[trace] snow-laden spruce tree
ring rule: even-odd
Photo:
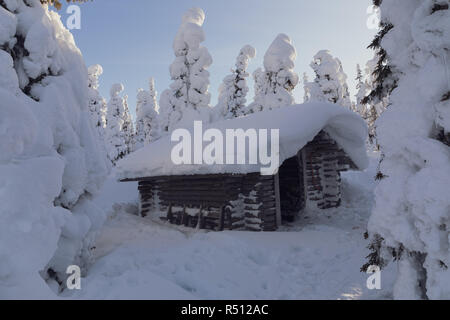
[[[62,24],[58,14],[50,11],[37,0],[0,0],[0,175],[1,179],[0,208],[0,298],[45,298],[53,295],[44,279],[53,286],[64,285],[66,268],[73,263],[84,268],[89,260],[96,231],[104,221],[105,213],[93,205],[90,199],[97,191],[103,182],[107,172],[100,150],[98,137],[92,124],[89,108],[88,73],[80,51],[77,47],[70,32]]]
[[[367,106],[363,103],[364,98],[368,95],[370,88],[359,64],[357,64],[356,73],[356,79],[357,83],[356,88],[357,92],[355,96],[355,104],[354,111],[358,113],[362,118],[366,120],[368,116]]]
[[[303,75],[303,84],[304,90],[303,103],[305,103],[309,101],[310,96],[310,92],[308,87],[307,86],[308,82],[309,83],[308,77],[306,73],[306,71]]]
[[[368,229],[372,241],[371,248],[373,252],[368,263],[382,266],[394,257],[398,264],[398,273],[394,289],[394,297],[402,299],[450,299],[450,199],[449,194],[450,168],[450,82],[449,74],[450,50],[450,2],[439,0],[384,0],[375,2],[381,8],[382,28],[377,38],[378,50],[382,52],[376,87],[371,97],[383,97],[384,92],[390,92],[390,105],[377,121],[377,133],[382,153],[378,177],[380,181],[376,189],[376,204],[369,222]]]
[[[194,120],[201,120],[209,123],[211,110],[210,106],[209,79],[209,73],[207,69],[212,63],[212,58],[206,47],[199,45],[206,39],[202,27],[206,16],[201,8],[191,8],[183,15],[181,25],[176,35],[173,45],[174,52],[176,57],[170,68],[170,74],[173,81],[169,88],[162,93],[160,100],[160,110],[162,122],[161,128],[163,133],[167,133],[172,131],[178,127],[185,127],[192,126]]]
[[[91,112],[92,121],[94,126],[97,130],[102,140],[104,139],[106,122],[106,101],[100,94],[98,89],[99,87],[99,76],[103,73],[103,69],[101,65],[96,64],[89,67],[88,70],[89,104],[89,108]]]
[[[315,80],[306,84],[306,88],[309,92],[309,101],[316,101],[336,103],[349,109],[351,109],[352,104],[351,103],[349,91],[347,83],[347,76],[343,70],[342,64],[340,60],[332,56],[328,50],[321,50],[315,55],[313,60],[310,65],[315,74]]]
[[[134,151],[135,147],[135,134],[133,122],[129,109],[128,104],[128,95],[124,95],[123,99],[123,103],[124,111],[122,115],[123,124],[122,125],[122,130],[127,148],[126,154],[128,154]]]
[[[295,101],[292,92],[299,81],[299,77],[294,71],[294,64],[297,54],[290,38],[284,34],[279,34],[271,44],[264,57],[264,70],[258,69],[253,73],[255,84],[255,95],[254,102],[248,106],[246,113],[258,112],[264,110],[270,110],[284,106],[294,105]]]
[[[141,148],[144,144],[145,139],[144,124],[144,120],[138,115],[140,115],[140,111],[144,103],[145,105],[149,99],[149,95],[147,91],[141,88],[139,88],[137,93],[136,100],[136,107],[135,111],[136,115],[135,129],[136,133],[135,137],[136,145],[136,150]]]
[[[149,91],[141,89],[138,90],[136,112],[136,149],[140,148],[147,144],[160,138],[159,125],[159,120],[157,100],[157,92],[155,88],[154,79],[150,77],[149,82]]]
[[[385,87],[394,86],[392,80],[383,87],[380,87],[377,80],[379,76],[380,68],[387,68],[384,58],[380,61],[381,50],[377,49],[378,52],[373,59],[369,60],[366,65],[365,72],[367,77],[366,86],[368,89],[368,94],[362,99],[361,103],[366,105],[367,114],[366,118],[369,128],[369,142],[377,147],[376,130],[376,121],[388,106],[390,90],[386,90]],[[379,96],[373,95],[378,89],[383,88]]]
[[[232,69],[232,73],[224,78],[221,86],[219,90],[219,100],[215,110],[217,114],[216,119],[228,119],[241,116],[245,114],[246,100],[246,96],[249,90],[246,79],[249,75],[247,71],[250,59],[254,58],[256,54],[256,50],[250,45],[245,45],[241,50],[236,60],[235,69]]]
[[[114,164],[128,153],[127,137],[123,130],[125,115],[125,99],[119,95],[124,89],[123,84],[113,84],[110,90],[110,99],[107,105],[106,130],[106,143],[108,156],[112,163]]]

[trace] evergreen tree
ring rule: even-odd
[[[339,59],[332,56],[328,50],[321,50],[314,56],[314,60],[310,65],[316,76],[313,82],[306,83],[306,90],[309,91],[310,96],[309,101],[318,101],[335,103],[350,109],[352,108],[347,82],[347,76],[343,70],[342,64]]]
[[[154,83],[154,79],[150,77],[149,84],[149,91],[139,89],[137,97],[136,117],[136,139],[137,149],[160,138],[159,125],[159,120],[157,100],[157,94]]]
[[[0,298],[9,298],[18,292],[22,293],[21,298],[47,297],[49,292],[46,280],[56,289],[59,283],[65,283],[67,265],[75,264],[81,266],[83,273],[89,263],[96,231],[103,223],[106,214],[91,204],[91,196],[97,192],[106,177],[108,169],[100,151],[100,142],[92,124],[89,110],[88,73],[81,52],[77,47],[69,30],[65,28],[58,14],[50,10],[38,0],[2,0],[0,6],[0,171],[2,187],[0,194],[0,288]]]
[[[145,90],[141,88],[138,89],[136,100],[137,98],[136,109],[136,121],[135,125],[136,131],[136,149],[138,149],[144,146],[145,137],[144,124],[144,119],[140,117],[141,111],[143,107],[143,105],[148,103],[149,97],[148,92]]]
[[[296,51],[292,44],[291,38],[284,34],[279,34],[269,47],[264,57],[264,71],[258,68],[253,74],[255,82],[255,95],[254,102],[248,106],[248,111],[245,113],[250,113],[273,109],[285,106],[293,105],[295,102],[292,92],[299,81],[298,75],[293,70],[296,57]]]
[[[170,74],[173,82],[169,88],[162,93],[160,101],[160,108],[162,124],[162,131],[168,133],[179,127],[188,126],[192,126],[194,120],[201,120],[209,123],[211,110],[210,106],[209,79],[209,73],[206,69],[211,65],[212,59],[207,49],[200,45],[205,39],[204,32],[202,26],[205,19],[205,15],[202,9],[196,8],[191,8],[183,15],[182,22],[174,41],[173,47],[176,58],[170,67]]]
[[[368,124],[369,128],[369,140],[370,144],[374,146],[378,151],[379,147],[377,141],[376,126],[376,122],[380,115],[384,112],[388,105],[389,101],[389,96],[381,96],[375,99],[368,99],[369,95],[374,92],[375,89],[380,86],[377,81],[378,78],[375,70],[378,68],[378,55],[375,55],[375,57],[367,62],[365,71],[367,76],[366,85],[368,93],[367,92],[365,97],[361,100],[361,104],[366,104],[367,115],[366,120]]]
[[[126,94],[123,98],[124,111],[122,115],[123,124],[122,127],[122,131],[127,148],[127,154],[133,152],[135,148],[135,134],[134,127],[130,112],[129,113],[128,101],[128,97]]]
[[[310,97],[310,93],[309,89],[307,85],[309,82],[308,77],[306,73],[306,71],[303,75],[303,79],[304,93],[303,102],[305,103],[309,101]]]
[[[115,164],[120,159],[124,157],[129,152],[126,136],[123,131],[124,125],[127,126],[124,122],[125,117],[125,106],[126,102],[125,98],[120,97],[119,95],[124,89],[123,84],[113,84],[110,91],[110,100],[107,105],[107,119],[106,117],[107,132],[106,136],[107,140],[108,156],[112,163]]]
[[[370,65],[369,64],[372,89],[369,94],[363,99],[363,103],[375,105],[381,102],[389,96],[392,90],[396,88],[398,79],[397,78],[396,71],[392,69],[395,68],[391,63],[388,63],[388,59],[386,51],[382,46],[382,42],[386,34],[394,27],[391,21],[386,16],[380,21],[379,31],[370,44],[368,48],[375,51],[375,55],[376,65],[371,60]],[[383,0],[373,0],[373,5],[379,8]]]
[[[363,119],[367,120],[368,116],[368,112],[365,104],[362,103],[363,99],[365,98],[368,93],[369,89],[367,81],[365,78],[363,73],[359,64],[357,64],[357,69],[356,73],[357,73],[356,79],[357,83],[356,87],[357,93],[355,97],[356,99],[354,111],[358,113]]]
[[[98,79],[99,81],[99,77],[103,72],[101,65],[96,64],[88,68],[88,76],[89,98],[89,108],[91,113],[92,121],[94,126],[97,130],[100,137],[102,141],[104,140],[106,119],[106,101],[100,94],[98,90],[99,86]]]
[[[381,99],[388,93],[390,105],[377,121],[377,135],[382,153],[379,172],[376,177],[381,180],[376,189],[376,204],[368,225],[372,252],[364,269],[371,264],[378,264],[381,268],[391,259],[398,260],[398,271],[394,291],[394,298],[407,299],[450,299],[450,278],[448,268],[450,264],[449,225],[450,199],[448,195],[448,182],[450,178],[450,148],[445,138],[450,130],[449,78],[446,64],[450,59],[449,23],[450,19],[450,1],[434,0],[425,1],[411,0],[385,0],[376,2],[381,11],[381,31],[373,42],[382,62],[375,72],[377,86],[368,99]]]
[[[228,119],[241,116],[245,113],[246,97],[249,90],[247,84],[246,79],[249,75],[247,69],[250,59],[255,57],[256,51],[253,47],[246,45],[241,49],[236,61],[235,68],[232,72],[232,74],[225,77],[219,91],[219,101],[215,111],[218,113],[217,119]]]

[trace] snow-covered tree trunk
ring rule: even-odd
[[[382,98],[384,92],[390,93],[390,105],[377,121],[377,134],[382,153],[378,177],[380,181],[376,189],[376,204],[369,222],[369,230],[374,250],[369,264],[375,261],[382,265],[392,258],[399,260],[399,270],[394,291],[394,298],[450,299],[450,243],[450,198],[448,194],[448,183],[450,179],[450,148],[447,139],[450,129],[450,82],[448,64],[450,60],[450,1],[434,0],[383,0],[380,6],[382,18],[381,30],[376,41],[383,63],[379,64],[377,86],[370,96],[373,100]]]
[[[50,297],[51,292],[41,276],[51,284],[62,284],[66,276],[65,272],[68,265],[76,264],[84,268],[89,261],[95,233],[105,219],[105,213],[91,203],[90,198],[98,191],[108,171],[100,151],[99,140],[92,123],[89,109],[88,74],[83,58],[70,33],[63,25],[58,14],[50,11],[37,0],[0,0],[0,133],[0,176],[3,187],[0,193],[0,287],[9,289],[0,291],[0,298],[37,298]]]
[[[309,101],[316,101],[336,103],[351,110],[352,105],[347,83],[347,75],[343,72],[342,64],[339,59],[332,56],[328,50],[320,50],[314,57],[314,59],[310,66],[314,70],[316,77],[313,82],[310,82],[305,85],[305,91],[309,91]]]
[[[124,89],[123,84],[115,84],[111,86],[110,95],[110,100],[107,105],[106,130],[106,140],[108,156],[112,163],[114,164],[128,153],[127,136],[123,130],[124,126],[125,112],[125,98],[118,96]]]
[[[291,38],[284,34],[279,34],[268,49],[264,57],[264,71],[258,68],[253,74],[255,81],[255,95],[254,102],[248,106],[246,113],[250,113],[273,109],[285,106],[293,105],[295,102],[292,92],[298,83],[299,79],[297,74],[293,70],[296,57],[296,51],[292,44]]]
[[[241,49],[236,61],[235,68],[232,72],[232,74],[225,77],[219,91],[219,100],[218,104],[215,108],[216,116],[217,120],[222,119],[228,119],[241,116],[245,114],[246,100],[246,96],[249,90],[247,84],[246,79],[249,75],[247,69],[250,59],[254,58],[256,54],[256,50],[252,47],[247,45]]]
[[[212,63],[212,58],[207,49],[200,45],[205,39],[204,32],[202,26],[205,19],[205,15],[202,9],[196,8],[191,8],[183,15],[182,22],[174,41],[173,47],[176,58],[170,67],[170,74],[173,81],[169,88],[162,93],[160,101],[160,109],[162,121],[162,132],[168,133],[179,127],[193,126],[193,120],[201,120],[209,123],[211,110],[210,106],[209,79],[209,73],[207,69]]]

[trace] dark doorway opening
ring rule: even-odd
[[[305,196],[303,176],[303,168],[302,164],[301,153],[284,161],[279,170],[279,183],[281,216],[283,222],[293,222],[296,218],[298,214],[305,206]]]

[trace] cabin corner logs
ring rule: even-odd
[[[294,156],[284,161],[280,167],[277,175],[263,176],[258,172],[246,174],[213,174],[147,177],[122,180],[126,181],[139,181],[138,188],[140,196],[140,214],[145,217],[152,210],[157,208],[166,212],[166,216],[161,218],[173,224],[202,229],[226,230],[275,231],[283,221],[292,222],[305,207],[307,202],[321,209],[336,207],[340,206],[341,196],[340,184],[341,184],[340,172],[356,168],[354,163],[328,134],[322,131]]]

